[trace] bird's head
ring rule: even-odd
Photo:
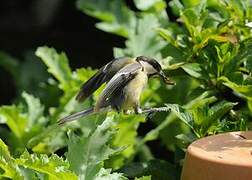
[[[164,81],[164,82],[168,84],[173,84],[171,85],[175,84],[175,83],[168,79],[170,78],[166,77],[165,73],[163,71],[161,66],[159,62],[153,58],[151,58],[144,56],[138,56],[136,59],[137,62],[140,63],[147,73],[149,77],[150,76],[159,75]]]

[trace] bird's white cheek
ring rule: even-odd
[[[153,74],[157,72],[153,67],[153,65],[152,67],[149,63],[145,62],[141,62],[141,63],[144,68],[144,69],[147,73],[148,74]]]

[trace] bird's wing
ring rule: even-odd
[[[100,95],[95,107],[95,111],[99,110],[99,109],[104,107],[108,105],[109,103],[107,102],[111,102],[111,98],[113,98],[113,94],[114,95],[118,94],[118,92],[122,91],[124,87],[128,84],[130,80],[132,80],[135,76],[138,70],[142,68],[142,66],[138,63],[137,62],[135,63],[129,64],[116,73],[113,77],[107,84],[105,88]]]
[[[121,63],[121,67],[120,65],[116,66],[112,65],[116,62],[121,62],[128,60],[130,58],[124,57],[119,57],[121,58],[116,58],[111,61],[98,70],[89,80],[82,85],[76,97],[76,100],[81,101],[79,102],[83,101],[93,93],[104,83],[109,81],[115,74],[117,72],[124,66],[124,63]],[[116,63],[118,64],[120,63]]]

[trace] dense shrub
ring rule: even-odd
[[[12,57],[4,53],[0,53],[0,65],[12,74],[20,93],[15,104],[0,107],[1,138],[0,145],[0,167],[1,177],[20,179],[122,179],[132,178],[149,179],[175,179],[179,178],[185,150],[189,143],[199,138],[218,133],[230,131],[247,130],[251,127],[252,95],[252,80],[251,76],[252,64],[252,40],[251,36],[252,20],[252,11],[250,1],[236,0],[194,0],[172,0],[168,4],[162,0],[134,0],[135,10],[130,9],[123,0],[77,0],[77,8],[83,12],[100,20],[95,26],[99,29],[125,38],[125,48],[114,48],[114,56],[129,56],[133,57],[143,55],[154,57],[159,60],[168,75],[177,82],[175,86],[165,85],[157,79],[151,79],[148,88],[144,91],[141,102],[143,107],[166,106],[172,111],[157,114],[149,120],[142,115],[125,115],[121,113],[110,112],[91,116],[59,127],[56,122],[59,118],[76,111],[81,110],[93,105],[100,91],[96,92],[93,97],[81,104],[77,103],[74,98],[81,84],[94,74],[95,70],[88,68],[82,68],[71,71],[66,54],[56,52],[54,48],[44,47],[39,47],[35,54],[46,66],[49,76],[36,58],[28,59],[25,64],[20,64]],[[166,11],[168,6],[176,18],[175,22],[170,21]],[[151,146],[151,142],[155,142],[155,147]],[[164,156],[168,157],[160,160]]]

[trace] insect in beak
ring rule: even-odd
[[[166,76],[162,70],[157,74],[163,79],[163,80],[166,84],[173,85],[177,84],[171,80]]]

